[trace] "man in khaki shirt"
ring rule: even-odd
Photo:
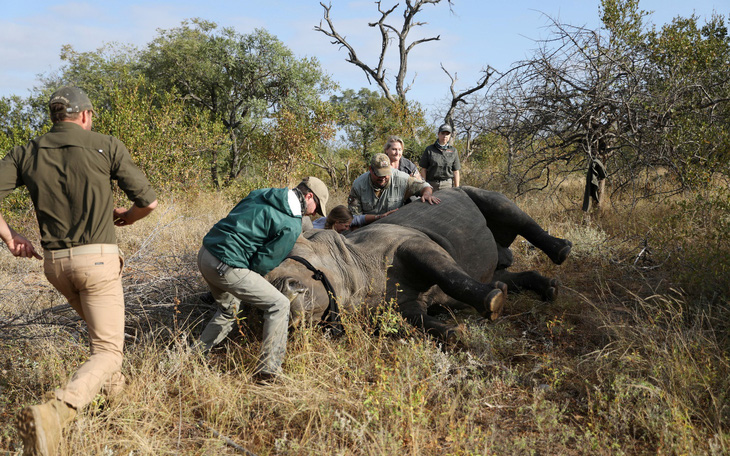
[[[348,199],[348,208],[353,215],[365,215],[362,225],[367,225],[388,215],[404,205],[407,200],[412,196],[418,195],[425,202],[432,204],[439,204],[441,200],[433,195],[433,188],[427,183],[418,178],[392,168],[389,157],[383,153],[377,153],[371,159],[368,172],[361,174],[353,183]]]
[[[18,415],[18,431],[23,439],[24,455],[56,455],[62,430],[75,416],[78,410],[89,404],[100,390],[113,394],[123,387],[125,380],[121,372],[124,331],[124,301],[121,278],[123,258],[117,246],[114,226],[130,225],[149,214],[157,205],[156,194],[146,177],[134,164],[126,147],[116,138],[91,131],[94,112],[90,100],[80,88],[63,86],[50,97],[49,108],[53,127],[49,132],[30,141],[27,145],[13,148],[0,162],[0,200],[18,187],[26,186],[33,202],[38,222],[43,250],[45,275],[87,324],[91,357],[83,364],[66,385],[55,390],[51,400],[43,404],[24,408]],[[14,256],[43,259],[31,242],[11,228],[0,214],[0,236]],[[128,209],[114,207],[110,180],[114,180],[134,204]]]

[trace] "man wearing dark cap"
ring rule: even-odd
[[[51,401],[23,409],[18,416],[18,430],[22,438],[26,455],[56,455],[62,430],[75,416],[79,410],[91,402],[100,390],[113,394],[122,389],[125,380],[120,371],[123,356],[124,328],[124,301],[121,278],[123,258],[117,246],[114,226],[130,225],[149,214],[157,205],[156,195],[145,175],[135,166],[127,149],[118,139],[91,131],[94,112],[88,96],[78,87],[63,87],[52,94],[49,105],[53,128],[47,133],[11,150],[0,163],[0,200],[17,187],[26,186],[33,202],[39,225],[46,277],[87,324],[91,355],[64,387],[54,390]],[[10,228],[0,215],[0,237],[15,256],[42,259],[30,241]],[[115,180],[133,203],[129,209],[114,207],[110,180]]]
[[[459,155],[455,148],[449,145],[452,133],[452,128],[449,124],[444,124],[439,127],[438,137],[434,144],[427,146],[419,161],[419,165],[421,169],[421,176],[436,190],[460,186],[460,166]]]
[[[280,374],[286,349],[290,301],[279,290],[262,277],[282,262],[290,252],[302,230],[302,216],[317,213],[325,217],[329,194],[326,185],[317,177],[307,177],[295,188],[272,188],[255,190],[237,204],[227,216],[215,224],[204,238],[198,257],[198,266],[218,306],[218,310],[200,335],[199,346],[206,353],[225,338],[232,330],[241,301],[264,311],[263,341],[258,365],[254,374],[260,380],[268,380]]]
[[[400,207],[413,196],[419,195],[422,200],[431,204],[438,204],[440,200],[432,195],[433,189],[429,184],[416,177],[410,176],[404,172],[391,168],[389,157],[383,153],[379,153],[372,156],[368,172],[362,174],[354,180],[348,199],[348,207],[353,215],[365,214],[364,225],[369,224],[387,215]]]

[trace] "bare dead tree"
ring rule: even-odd
[[[451,100],[447,111],[444,117],[444,123],[448,124],[454,129],[455,123],[453,116],[455,111],[459,104],[465,105],[469,105],[468,97],[486,87],[494,71],[490,66],[482,70],[483,76],[474,87],[465,90],[457,93],[455,86],[458,79],[456,72],[453,76],[441,63],[441,68],[451,81],[450,88]],[[460,131],[466,142],[466,146],[461,158],[466,160],[472,153],[472,132],[474,125],[470,122],[462,122]],[[467,116],[473,119],[474,110],[464,110],[462,116],[462,120]]]
[[[440,36],[428,37],[408,42],[408,35],[413,28],[428,24],[414,19],[426,4],[439,4],[442,0],[406,0],[402,24],[397,26],[387,21],[389,16],[399,7],[398,3],[389,9],[383,9],[381,1],[375,1],[380,15],[379,21],[369,23],[369,27],[378,28],[381,38],[381,48],[376,67],[362,61],[358,56],[356,51],[346,38],[337,31],[330,15],[332,4],[327,5],[320,3],[324,10],[324,20],[326,28],[322,22],[313,29],[321,32],[332,39],[331,43],[346,49],[348,53],[346,61],[355,65],[364,71],[369,82],[374,81],[380,88],[387,99],[392,102],[397,102],[396,97],[404,100],[412,84],[406,85],[409,53],[418,45],[428,42],[440,40]],[[399,59],[399,66],[395,78],[395,95],[391,92],[387,78],[387,70],[385,66],[385,60],[389,46],[393,40],[397,43]],[[447,0],[450,6],[452,0]]]
[[[441,63],[441,68],[451,81],[450,88],[451,99],[448,110],[444,117],[444,122],[447,123],[453,127],[453,118],[452,118],[454,111],[459,104],[459,103],[468,104],[467,97],[472,94],[486,87],[495,70],[488,66],[488,67],[480,72],[484,74],[483,75],[474,87],[465,90],[461,92],[457,93],[455,87],[458,78],[456,73],[452,76],[444,67]]]
[[[351,162],[349,159],[343,164],[341,169],[337,167],[339,165],[338,161],[331,157],[326,156],[322,153],[317,153],[318,162],[312,161],[308,161],[308,163],[324,170],[329,175],[331,188],[335,190],[351,185],[352,180],[350,178],[351,170],[350,172]]]
[[[455,122],[464,122],[464,116],[468,119],[474,117],[471,123],[475,136],[490,134],[495,134],[505,143],[507,150],[507,159],[506,176],[510,181],[513,176],[514,163],[519,151],[527,149],[530,139],[519,127],[526,121],[529,110],[523,102],[526,92],[526,88],[519,77],[518,68],[514,68],[504,74],[491,84],[486,93],[478,99],[472,101],[470,106],[480,106],[479,110],[473,113],[469,112],[462,106],[455,117]],[[469,110],[474,111],[474,107]]]
[[[485,102],[491,105],[485,120],[486,130],[495,133],[504,139],[508,147],[508,175],[518,183],[518,192],[545,188],[551,180],[585,168],[586,162],[596,158],[606,160],[625,145],[616,143],[614,126],[623,114],[625,89],[638,86],[626,70],[639,61],[635,59],[627,63],[626,56],[610,46],[595,31],[554,22],[554,33],[551,38],[542,42],[534,57],[519,63],[500,79],[500,83]],[[518,169],[520,175],[511,175]]]
[[[697,25],[695,17],[665,26],[660,32],[643,33],[639,19],[624,26],[594,30],[553,21],[549,38],[542,41],[532,57],[515,65],[511,76],[498,88],[490,88],[492,96],[482,102],[493,104],[493,110],[486,110],[485,123],[491,124],[485,129],[503,137],[508,143],[514,177],[520,192],[546,188],[549,184],[576,173],[584,173],[599,160],[608,172],[612,193],[624,192],[632,196],[632,203],[643,197],[674,194],[700,181],[696,177],[728,169],[716,142],[704,140],[710,131],[718,138],[722,137],[727,118],[717,113],[729,111],[725,99],[730,90],[724,58],[730,54],[726,29],[720,20],[714,18],[704,28]],[[680,49],[670,43],[682,39],[691,44]],[[643,13],[629,11],[638,18]]]

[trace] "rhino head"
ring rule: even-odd
[[[297,326],[304,322],[309,323],[319,321],[329,304],[329,296],[322,283],[314,278],[313,273],[300,263],[291,259],[287,259],[267,275],[267,279],[283,294],[290,300],[290,326]]]

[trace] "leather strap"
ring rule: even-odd
[[[299,262],[313,272],[312,278],[316,280],[321,281],[329,297],[329,303],[327,308],[323,314],[319,325],[331,331],[332,336],[339,336],[344,334],[344,329],[341,323],[340,314],[334,289],[325,274],[311,265],[309,261],[299,256],[291,255],[286,258],[292,259]]]

